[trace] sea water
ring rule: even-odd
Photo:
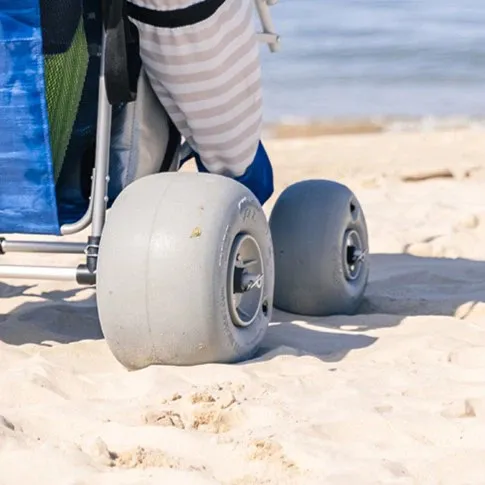
[[[280,0],[271,10],[276,31],[281,35],[280,51],[276,54],[270,54],[266,46],[262,46],[262,55],[265,116],[267,123],[292,119],[369,119],[379,117],[403,118],[446,117],[485,118],[485,0]]]

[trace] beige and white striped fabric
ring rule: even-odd
[[[252,162],[257,150],[262,128],[262,95],[259,51],[253,19],[253,0],[226,0],[209,18],[193,25],[174,28],[163,28],[145,24],[130,18],[139,30],[141,59],[154,90],[176,126],[192,148],[198,152],[204,165],[210,172],[234,177],[241,176]],[[179,9],[195,4],[196,0],[130,0],[134,5],[160,11]]]

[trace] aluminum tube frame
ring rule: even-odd
[[[103,26],[102,41],[101,66],[99,81],[99,92],[95,160],[89,205],[85,214],[77,221],[71,224],[66,224],[61,227],[61,235],[69,235],[79,233],[91,224],[91,239],[100,238],[106,218],[108,199],[108,194],[112,108],[107,97],[105,79],[105,56],[106,32]],[[32,266],[14,265],[0,265],[0,278],[19,278],[47,280],[77,281],[78,268]],[[68,254],[84,254],[89,244],[78,243],[37,241],[8,241],[0,238],[0,253],[15,252],[49,253]],[[275,4],[278,0],[254,0],[256,9],[260,19],[263,31],[257,35],[261,41],[268,44],[271,52],[277,52],[279,43],[279,36],[275,33],[269,7]]]
[[[93,202],[94,182],[96,170],[94,168],[93,172],[90,197],[89,198],[89,204],[86,213],[79,220],[75,222],[70,224],[66,224],[62,225],[60,229],[61,235],[71,235],[79,233],[91,224],[93,215]]]
[[[0,240],[0,253],[39,253],[62,254],[84,254],[86,247],[86,243],[55,241],[28,241],[8,240]]]
[[[280,38],[275,32],[272,19],[271,17],[270,6],[277,4],[277,0],[254,0],[256,9],[260,19],[263,30],[263,32],[257,35],[262,42],[267,43],[271,52],[277,52],[279,48],[279,42]]]
[[[91,235],[95,237],[100,237],[106,217],[108,198],[109,168],[112,113],[112,107],[109,102],[107,97],[105,79],[105,55],[106,33],[103,27],[100,74],[98,84],[99,88],[96,142],[95,163],[93,173],[90,199],[88,209],[82,218],[71,224],[66,224],[61,227],[61,235],[69,235],[79,233],[92,223]]]
[[[98,112],[97,125],[94,180],[92,197],[93,201],[92,225],[91,236],[100,238],[106,217],[108,198],[109,166],[110,158],[110,146],[112,114],[112,107],[108,100],[105,81],[105,56],[106,32],[103,27],[101,66],[99,80]]]
[[[77,282],[78,269],[74,267],[57,267],[14,265],[0,265],[0,279],[22,279],[45,280],[55,280],[62,281]]]
[[[92,223],[91,237],[99,238],[103,229],[106,217],[108,197],[109,167],[112,108],[107,97],[104,71],[105,57],[106,33],[103,27],[101,69],[99,79],[99,92],[96,143],[95,164],[89,206],[84,216],[75,223],[61,226],[61,235],[74,234],[80,232]],[[0,279],[19,279],[52,280],[79,282],[80,277],[86,272],[79,268],[70,267],[31,266],[21,265],[0,265]],[[2,238],[0,249],[4,252],[26,252],[72,254],[81,254],[86,252],[90,244],[60,242],[32,241],[8,241]],[[94,280],[96,275],[89,275]]]

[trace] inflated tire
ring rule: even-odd
[[[319,316],[355,313],[361,303],[367,283],[369,271],[367,227],[363,211],[355,195],[345,186],[335,182],[324,180],[307,180],[292,185],[285,189],[276,202],[271,214],[270,223],[275,255],[275,307],[296,314]]]
[[[114,356],[128,369],[139,369],[154,364],[186,365],[236,362],[253,356],[265,334],[271,317],[274,287],[274,258],[269,226],[259,202],[244,186],[226,177],[208,174],[182,173],[168,173],[148,176],[136,181],[125,189],[114,203],[106,221],[101,240],[97,273],[97,300],[102,331]],[[240,287],[244,279],[245,293]],[[241,256],[236,264],[237,250]]]

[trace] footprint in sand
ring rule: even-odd
[[[270,439],[262,439],[254,441],[251,445],[251,450],[248,457],[251,461],[262,461],[276,465],[286,470],[296,471],[297,467],[295,463],[289,459],[285,454],[282,446],[277,441]]]
[[[164,402],[166,408],[162,410],[151,410],[143,416],[144,423],[148,425],[170,426],[182,429],[198,430],[216,434],[228,432],[242,420],[242,412],[231,383],[220,385],[194,392],[183,396],[177,393],[169,399]]]
[[[170,427],[175,427],[181,429],[185,429],[185,425],[180,415],[173,411],[167,410],[169,411],[153,412],[148,412],[144,417],[144,423],[148,425],[156,425]]]
[[[138,447],[134,449],[120,452],[110,452],[111,462],[111,467],[130,468],[148,468],[152,467],[169,468],[181,469],[184,468],[181,460],[168,455],[161,450],[153,449],[146,449],[142,447]]]
[[[203,470],[204,468],[186,464],[183,460],[170,455],[159,449],[152,449],[139,446],[135,448],[121,451],[115,451],[109,450],[107,444],[98,436],[88,453],[96,462],[102,465],[115,468],[139,469],[154,468],[166,468],[184,470]]]

